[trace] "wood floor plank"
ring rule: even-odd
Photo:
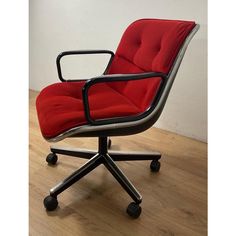
[[[29,125],[30,129],[29,160],[29,229],[30,235],[64,236],[75,235],[83,236],[98,235],[104,236],[109,235],[137,236],[150,235],[173,235],[200,236],[207,235],[207,144],[163,130],[152,128],[138,135],[112,138],[112,149],[116,150],[139,151],[160,151],[162,155],[160,172],[156,174],[150,172],[149,167],[150,162],[146,161],[128,162],[117,163],[143,196],[142,213],[139,219],[133,220],[129,218],[125,211],[131,199],[104,167],[100,166],[80,181],[58,196],[59,208],[53,212],[46,212],[42,203],[50,188],[55,185],[82,165],[86,160],[77,158],[60,155],[58,163],[55,167],[47,166],[45,158],[49,151],[49,144],[42,138],[38,124],[35,106],[35,99],[38,93],[30,90],[29,95]],[[97,149],[97,138],[72,138],[61,141],[57,145],[93,149]]]

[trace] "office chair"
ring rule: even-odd
[[[60,154],[89,159],[83,166],[50,190],[50,195],[43,200],[46,210],[51,211],[57,208],[58,204],[57,196],[101,164],[106,167],[134,201],[127,206],[127,214],[134,218],[138,218],[141,213],[141,207],[142,197],[136,189],[116,164],[115,161],[128,161],[151,160],[150,169],[154,172],[159,172],[161,154],[156,152],[138,153],[127,153],[110,150],[112,136],[121,136],[137,134],[150,128],[158,119],[163,109],[177,72],[189,42],[199,28],[199,25],[192,21],[149,19],[141,19],[134,22],[127,28],[122,37],[115,54],[108,50],[96,50],[68,51],[60,53],[56,61],[59,78],[62,82],[53,84],[43,89],[38,96],[36,102],[37,112],[41,131],[44,138],[50,142],[57,142],[66,138],[77,137],[98,137],[98,151],[51,147],[51,152],[46,159],[49,165],[55,165],[58,159],[57,154]],[[63,76],[60,62],[62,57],[75,54],[110,54],[110,59],[104,73],[100,76],[85,80],[66,80]]]

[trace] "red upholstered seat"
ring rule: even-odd
[[[83,125],[87,123],[84,113],[84,110],[82,98],[82,88],[84,84],[84,80],[83,82],[71,82],[57,83],[49,86],[42,90],[37,99],[36,103],[42,134],[47,138],[54,137],[69,129],[79,125]],[[92,87],[89,93],[89,99],[91,112],[91,116],[95,119],[99,119],[113,117],[120,117],[134,115],[141,113],[146,110],[146,106],[138,107],[127,98],[106,84],[104,83]],[[161,81],[157,77],[156,82]]]
[[[159,72],[168,73],[184,40],[195,25],[195,22],[183,21],[147,19],[142,19],[131,24],[127,29],[124,34],[108,71],[108,74],[121,74],[151,72]],[[89,101],[92,119],[97,119],[129,116],[136,115],[145,111],[150,105],[156,95],[161,83],[161,78],[150,78],[144,80],[107,83],[97,84],[91,87],[89,91]],[[76,126],[83,125],[87,123],[84,113],[82,97],[82,89],[84,81],[79,82],[66,82],[53,84],[43,89],[37,98],[36,104],[40,126],[43,136],[47,138],[52,138]]]

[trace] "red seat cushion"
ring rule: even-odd
[[[65,82],[63,83],[57,83],[49,86],[42,90],[38,97],[37,96],[36,104],[39,122],[42,134],[47,138],[52,138],[74,127],[86,124],[87,122],[84,114],[84,110],[82,98],[82,88],[85,82]],[[93,86],[89,92],[89,101],[92,119],[97,119],[135,115],[143,111],[142,109],[134,104],[128,99],[104,83]]]
[[[183,42],[195,25],[195,22],[183,21],[148,19],[144,19],[133,22],[127,29],[122,37],[114,58],[108,71],[108,74],[119,74],[138,73],[156,71],[165,73],[169,72]],[[160,77],[142,80],[97,84],[91,87],[89,91],[89,102],[91,115],[93,119],[112,118],[136,115],[145,111],[150,105],[160,87],[161,81]],[[82,89],[84,81],[79,82],[72,82],[56,83],[45,88],[39,95],[36,102],[37,109],[40,126],[43,136],[47,138],[52,138],[76,126],[83,125],[87,123],[84,112],[82,97]]]

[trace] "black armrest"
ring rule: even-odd
[[[108,50],[77,50],[75,51],[67,51],[60,53],[57,57],[56,62],[58,74],[59,79],[63,82],[67,81],[76,81],[74,80],[65,80],[62,75],[60,61],[62,57],[69,55],[73,55],[88,54],[110,54],[111,56],[107,66],[104,72],[105,74],[108,69],[111,63],[114,56],[114,53],[112,51]]]
[[[109,83],[120,81],[140,80],[143,79],[155,77],[161,77],[162,79],[166,79],[167,75],[163,73],[159,72],[147,72],[149,73],[131,74],[117,74],[105,75],[97,77],[87,80],[82,90],[83,102],[84,106],[85,116],[88,122],[93,125],[98,125],[98,124],[102,125],[109,124],[115,122],[121,122],[128,121],[127,117],[113,118],[105,119],[96,121],[91,118],[89,105],[88,92],[90,87],[98,83],[111,82]]]

